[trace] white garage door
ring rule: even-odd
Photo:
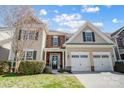
[[[89,52],[71,52],[71,68],[72,66],[71,70],[74,71],[91,71],[91,67],[89,59]]]
[[[113,71],[112,61],[110,52],[93,52],[93,58],[95,71]]]

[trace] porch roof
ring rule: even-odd
[[[44,51],[55,52],[64,52],[65,50],[66,49],[56,48],[44,48]]]

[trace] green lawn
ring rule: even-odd
[[[58,75],[52,74],[38,74],[40,75],[36,75],[22,76],[8,76],[4,77],[0,76],[0,87],[4,87],[8,88],[9,87],[28,88],[80,88],[84,87],[77,79],[75,76],[62,74],[56,74]]]

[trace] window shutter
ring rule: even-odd
[[[18,40],[22,39],[21,38],[21,32],[23,31],[19,30],[19,35]]]
[[[53,35],[51,38],[51,46],[53,46]]]
[[[86,41],[85,36],[85,32],[83,32],[83,41],[85,42]]]
[[[61,43],[60,36],[58,36],[58,45],[59,47]]]
[[[34,51],[33,56],[33,60],[36,60],[36,57],[37,51]]]
[[[93,31],[92,34],[93,42],[95,42],[95,35]]]
[[[36,32],[35,40],[39,40],[38,39],[39,32]]]

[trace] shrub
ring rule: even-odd
[[[52,68],[50,66],[46,66],[44,70],[44,73],[49,74],[53,73],[52,72]]]
[[[5,74],[9,72],[9,65],[7,61],[1,61],[0,64],[0,75]]]
[[[114,70],[118,72],[120,72],[124,73],[124,61],[116,61],[115,64]]]
[[[20,61],[19,69],[18,70],[19,74],[28,75],[39,74],[43,72],[45,66],[45,62],[44,61],[40,62],[42,61],[22,61],[21,63]]]
[[[64,69],[59,69],[58,72],[63,73],[67,71]]]

